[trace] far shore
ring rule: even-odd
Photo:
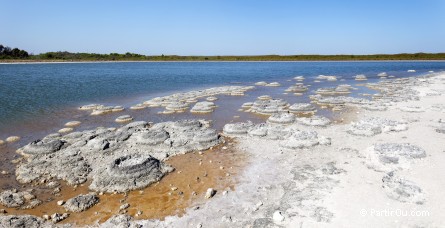
[[[53,61],[40,61],[42,60],[36,61],[31,60],[17,61],[18,60],[10,61],[0,61],[0,65],[15,64],[62,64],[71,63],[75,64],[80,63],[129,63],[148,62],[159,63],[166,62],[164,63],[181,62],[195,62],[199,63],[206,62],[210,62],[214,63],[221,62],[445,62],[445,59],[437,60],[411,60],[407,59],[405,60],[233,60],[235,61],[225,60],[218,61],[210,60],[205,61],[197,60],[167,60],[163,61],[149,60],[143,60],[139,61],[131,60],[126,61],[126,60],[113,61],[105,60],[99,60],[91,61],[93,60],[81,61],[59,61],[61,60]]]

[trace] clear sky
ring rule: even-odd
[[[116,52],[120,53],[131,52],[152,55],[168,54],[187,55],[224,55],[293,54],[365,54],[415,52],[445,52],[445,0],[293,0],[167,0],[149,1],[97,0],[49,1],[0,0],[0,43],[4,45],[24,49],[35,54],[50,51],[88,52],[105,53]]]

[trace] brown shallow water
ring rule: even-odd
[[[237,174],[241,171],[246,158],[245,156],[234,149],[234,143],[230,140],[219,146],[200,153],[195,152],[170,158],[167,163],[175,167],[175,171],[167,175],[160,181],[144,189],[132,191],[125,194],[107,194],[99,195],[100,203],[85,211],[80,213],[71,213],[69,217],[61,223],[74,223],[77,225],[86,225],[105,222],[111,216],[119,213],[119,208],[122,204],[127,203],[131,205],[127,210],[129,215],[135,216],[138,211],[143,212],[135,219],[162,219],[170,215],[183,215],[186,209],[194,205],[205,202],[204,194],[208,188],[214,188],[219,195],[226,189],[231,189],[235,188]],[[75,188],[71,186],[62,185],[60,195],[56,196],[51,194],[49,189],[41,189],[34,191],[38,199],[45,202],[36,208],[23,210],[0,207],[5,209],[10,214],[29,214],[39,216],[46,214],[50,215],[54,213],[65,213],[64,207],[56,205],[58,200],[66,200],[80,194],[88,193],[88,183]],[[2,179],[1,185],[6,184],[12,180]]]

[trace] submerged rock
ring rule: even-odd
[[[277,87],[281,86],[281,84],[277,82],[272,82],[266,85],[267,86],[273,87]]]
[[[70,121],[64,124],[66,125],[64,126],[69,127],[74,127],[79,125],[82,123],[79,121]]]
[[[6,138],[6,142],[11,143],[19,141],[21,138],[18,136],[10,136]]]
[[[212,96],[223,94],[236,96],[243,95],[247,91],[256,87],[252,86],[223,86],[221,87],[217,87],[196,91],[192,91],[181,93],[177,93],[170,95],[161,97],[157,97],[150,100],[144,102],[144,105],[151,107],[164,107],[168,110],[162,113],[181,112],[188,108],[189,104],[197,102],[198,98],[202,98]]]
[[[360,81],[367,80],[367,77],[365,75],[361,74],[360,75],[356,75],[355,78],[355,80]]]
[[[134,120],[132,119],[134,118],[129,115],[123,115],[118,117],[114,120],[119,123],[128,122]]]
[[[306,92],[308,89],[308,87],[303,85],[304,84],[297,84],[292,86],[291,85],[288,89],[284,90],[287,92],[300,93]]]
[[[261,82],[256,82],[255,85],[260,86],[266,86],[268,83],[264,81],[259,81]]]
[[[386,72],[382,72],[376,75],[379,77],[385,77],[389,75],[386,73]]]

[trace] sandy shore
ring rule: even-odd
[[[385,99],[375,96],[380,101],[371,105],[346,105],[343,116],[327,126],[307,126],[310,122],[300,120],[291,124],[270,124],[269,131],[291,131],[289,135],[279,140],[269,137],[254,137],[250,134],[232,135],[225,132],[226,138],[233,138],[233,145],[245,162],[236,174],[236,186],[230,180],[218,185],[218,180],[211,181],[197,190],[203,195],[206,188],[216,185],[217,193],[209,199],[188,202],[181,206],[181,213],[161,219],[147,215],[133,217],[135,210],[112,217],[104,223],[89,225],[96,227],[316,227],[445,227],[445,219],[441,213],[445,206],[442,189],[445,184],[444,164],[445,160],[445,104],[445,73],[436,73],[425,77],[411,78],[409,82],[401,80],[380,85],[391,88],[392,83],[399,83],[407,94],[399,94],[394,90],[387,90]],[[225,176],[224,166],[214,165],[215,170],[221,169],[221,175],[213,175],[221,179]],[[68,225],[39,222],[42,227]],[[8,214],[0,216],[0,225],[12,220],[4,219]],[[173,187],[162,182],[164,186],[163,194]],[[100,204],[87,212],[91,214],[100,209]],[[185,173],[194,172],[192,165],[185,169]],[[168,208],[171,213],[158,213],[163,215],[174,214],[174,208]],[[131,205],[137,205],[138,196],[133,199]],[[366,85],[383,91],[378,85]],[[76,222],[71,218],[65,222]],[[118,202],[115,207],[127,201]],[[90,155],[89,159],[99,159]],[[81,151],[87,148],[79,147]]]
[[[369,137],[352,135],[347,133],[350,128],[349,121],[324,128],[297,126],[300,130],[315,130],[321,135],[331,137],[331,146],[317,146],[305,149],[289,150],[280,148],[277,142],[272,140],[247,138],[238,138],[238,149],[250,155],[250,162],[240,178],[240,184],[226,194],[218,194],[211,200],[200,206],[199,210],[190,209],[183,217],[168,217],[163,221],[143,221],[131,222],[149,227],[327,227],[445,227],[445,220],[442,213],[445,205],[442,189],[445,184],[445,163],[444,143],[445,135],[436,131],[440,119],[444,117],[445,94],[430,94],[431,91],[443,91],[445,80],[445,74],[441,74],[426,79],[426,83],[421,86],[413,88],[419,92],[420,100],[393,103],[386,111],[370,111],[359,109],[349,114],[350,119],[363,119],[369,117],[382,117],[394,120],[405,121],[409,129],[402,131],[389,131]],[[426,157],[397,163],[379,163],[372,159],[372,146],[384,143],[408,143],[423,149],[426,153]],[[404,107],[422,107],[420,112],[404,112]],[[388,173],[392,176],[393,182],[388,183]],[[107,227],[110,223],[102,225]]]

